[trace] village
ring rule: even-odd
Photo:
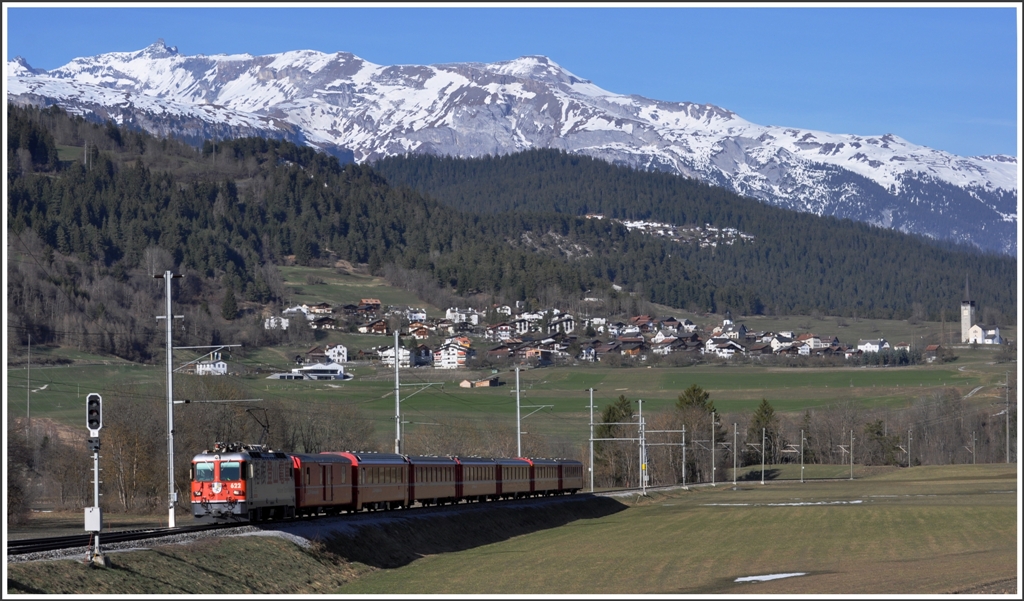
[[[555,308],[529,312],[521,306],[497,305],[483,311],[472,308],[447,308],[444,318],[428,318],[425,308],[382,306],[378,299],[366,298],[355,304],[336,306],[326,303],[296,305],[264,320],[265,330],[299,327],[392,337],[396,331],[405,343],[398,343],[398,367],[454,370],[515,365],[539,366],[585,362],[600,362],[613,365],[643,365],[652,359],[671,358],[679,365],[738,358],[795,357],[864,362],[869,357],[886,356],[882,364],[904,365],[914,362],[931,362],[944,357],[945,349],[937,343],[914,349],[908,342],[891,342],[883,338],[843,342],[837,336],[795,331],[756,331],[727,317],[713,327],[696,325],[692,320],[665,316],[637,315],[621,321],[592,315],[581,319]],[[348,379],[344,366],[351,361],[368,361],[394,367],[396,351],[394,343],[350,351],[344,344],[320,344],[295,357],[296,367],[287,372],[271,374],[269,379],[319,380]],[[966,297],[961,307],[961,342],[971,344],[1003,344],[998,327],[977,324],[974,302]],[[195,374],[227,374],[226,363],[217,357],[197,364]]]

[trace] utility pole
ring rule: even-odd
[[[908,428],[908,442],[907,446],[908,464],[908,468],[912,466],[911,453],[912,429],[913,428]]]
[[[400,405],[399,361],[399,335],[397,327],[394,332],[394,360],[395,392],[395,418],[396,422],[395,441],[395,454],[401,453],[401,428]]]
[[[711,417],[711,469],[712,481],[711,483],[714,488],[715,484],[715,472],[716,468],[715,459],[716,432],[715,421],[715,412],[712,410]]]
[[[976,431],[972,431],[972,454],[973,464],[976,465]]]
[[[182,274],[174,274],[169,269],[162,275],[155,275],[154,278],[165,279],[165,315],[155,317],[166,321],[166,354],[167,364],[166,368],[167,386],[167,433],[168,455],[168,524],[170,528],[175,528],[175,507],[177,500],[174,479],[174,458],[173,387],[173,364],[172,327],[173,319],[183,319],[184,315],[175,317],[172,313],[171,300],[171,280],[175,278],[181,278]]]
[[[521,428],[520,405],[520,383],[519,376],[520,368],[517,366],[515,370],[516,376],[516,406],[517,428],[517,457],[522,457],[521,446]]]
[[[640,466],[639,476],[642,492],[646,496],[646,472],[644,424],[642,414],[642,399],[637,399],[638,407],[639,441],[639,468]]]
[[[854,432],[851,428],[850,439],[850,480],[854,479],[853,473],[854,467]]]
[[[765,469],[765,450],[766,432],[766,428],[762,427],[762,435],[761,456],[762,460],[761,479],[761,484],[764,485],[765,483],[764,477]]]
[[[801,483],[804,483],[804,431],[805,430],[801,429],[801,452],[800,450],[801,458]]]
[[[28,334],[28,349],[27,368],[26,391],[26,401],[27,405],[26,414],[26,437],[28,437],[30,432],[30,370],[31,364],[30,360],[31,342],[31,334]]]
[[[1006,401],[1006,461],[1008,465],[1010,462],[1010,408],[1008,396],[1009,384],[1008,372],[1006,372],[1006,389],[1005,393]]]
[[[733,483],[735,488],[737,481],[737,457],[738,453],[737,440],[738,431],[737,429],[737,425],[734,421],[734,433],[733,456]]]
[[[594,388],[589,388],[590,398],[590,439],[589,443],[590,457],[590,492],[594,493],[594,428],[593,411],[594,407],[593,402],[593,396]],[[518,387],[518,381],[517,383],[517,389]]]
[[[684,423],[682,429],[682,480],[683,488],[686,489],[686,428]]]

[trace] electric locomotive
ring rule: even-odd
[[[261,445],[226,444],[217,442],[212,451],[206,450],[193,458],[190,473],[193,516],[200,521],[261,521],[268,518],[279,519],[295,517],[295,483],[292,460],[287,454],[266,449]]]

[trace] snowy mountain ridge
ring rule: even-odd
[[[59,104],[72,112],[91,113],[162,135],[174,134],[196,142],[206,138],[251,135],[281,137],[327,150],[346,160],[365,162],[396,154],[427,153],[464,157],[503,154],[535,148],[555,148],[641,169],[661,170],[696,178],[769,203],[815,214],[850,218],[936,238],[967,242],[988,250],[1016,255],[1018,158],[1004,155],[963,157],[911,143],[895,135],[863,136],[755,124],[715,105],[664,101],[611,93],[542,56],[526,56],[503,62],[381,66],[345,52],[329,54],[305,49],[270,55],[184,55],[160,41],[142,50],[78,58],[52,71],[34,69],[21,56],[7,63],[8,101],[39,105]]]

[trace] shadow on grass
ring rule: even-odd
[[[761,481],[762,477],[761,470],[753,470],[736,478],[737,481],[747,482],[756,481]],[[764,480],[773,480],[778,478],[782,471],[778,469],[764,469]]]
[[[611,498],[579,495],[571,497],[452,506],[429,512],[386,512],[386,517],[366,523],[353,532],[340,533],[323,541],[323,549],[351,561],[385,569],[403,566],[423,556],[461,551],[506,540],[518,536],[565,525],[578,520],[604,517],[625,510],[627,506]]]

